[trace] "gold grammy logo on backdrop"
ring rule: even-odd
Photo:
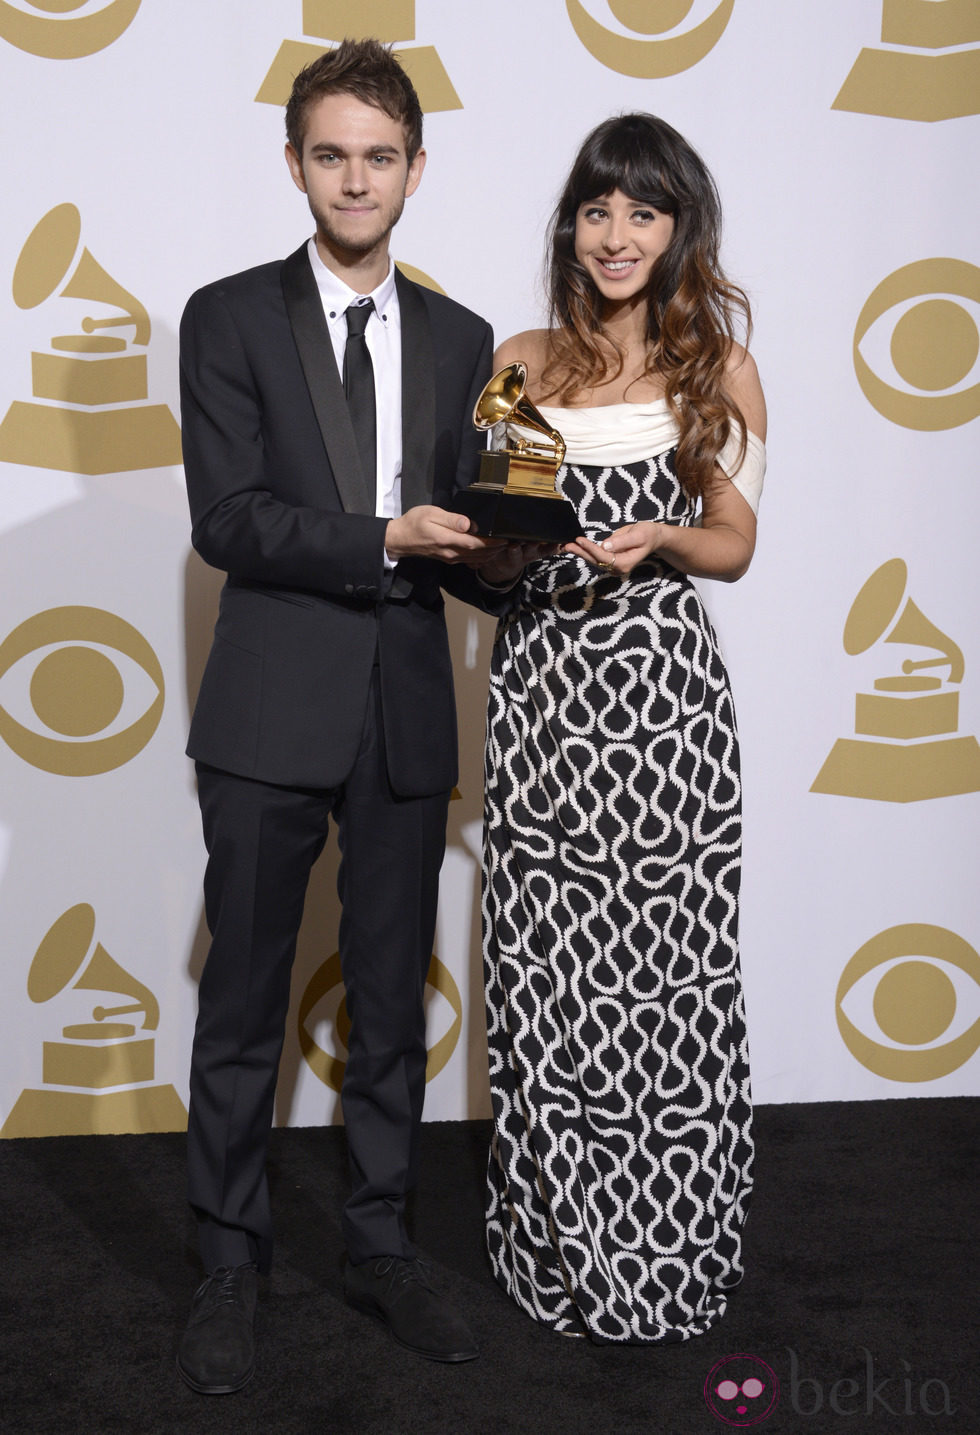
[[[980,7],[975,0],[882,0],[881,41],[891,49],[863,48],[832,105],[833,109],[920,121],[938,121],[980,113]]]
[[[970,374],[980,353],[980,333],[976,319],[965,306],[948,297],[953,294],[974,304],[980,303],[980,268],[953,258],[933,258],[913,262],[893,272],[874,289],[858,316],[853,343],[853,362],[862,391],[878,412],[891,421],[919,431],[939,431],[959,426],[980,416],[980,383],[956,389]],[[917,299],[894,323],[890,343],[890,358],[899,377],[919,393],[906,392],[877,375],[861,352],[862,343],[888,310]]]
[[[386,43],[415,39],[415,0],[302,0],[302,32],[319,40],[373,37]],[[463,108],[435,47],[428,46],[395,49],[394,53],[413,83],[423,111],[429,113]],[[324,45],[284,40],[255,98],[257,102],[284,105],[288,99],[295,75],[324,51]]]
[[[22,0],[30,9],[26,10],[0,0],[0,36],[19,49],[44,58],[65,59],[80,58],[105,49],[117,40],[128,27],[139,9],[141,0],[46,0]],[[83,16],[73,13],[86,10]]]
[[[596,20],[579,0],[566,0],[566,9],[579,40],[592,55],[612,71],[637,78],[661,78],[680,73],[699,63],[719,41],[730,20],[735,0],[722,0],[703,21],[677,35],[665,35],[687,19],[695,0],[606,0],[610,12],[624,27],[644,36],[665,36],[661,39],[637,39],[619,34]]]
[[[849,1051],[867,1069],[892,1081],[921,1082],[939,1079],[964,1065],[980,1047],[980,1017],[968,1024],[970,1005],[976,1014],[978,992],[956,989],[963,973],[980,987],[980,955],[964,939],[948,929],[930,924],[913,923],[891,927],[862,946],[847,963],[838,985],[835,1001],[838,1028]],[[856,1017],[869,1025],[873,1021],[891,1046],[865,1034]],[[950,1032],[958,1015],[962,1029],[939,1045],[939,1040]],[[871,974],[880,967],[885,969],[874,979]]]
[[[42,1087],[23,1091],[0,1132],[8,1137],[180,1130],[186,1127],[186,1111],[173,1085],[154,1085],[154,1037],[141,1034],[158,1029],[159,1004],[151,991],[116,962],[95,938],[95,912],[89,904],[78,904],[62,914],[45,935],[32,961],[26,986],[31,1001],[42,1004],[62,995],[70,1002],[72,992],[94,992],[124,999],[111,1005],[95,1004],[88,1020],[64,1024],[59,1039],[43,1042]]]
[[[314,973],[301,999],[297,1017],[297,1027],[300,1046],[307,1064],[322,1083],[340,1093],[346,1064],[344,1060],[318,1044],[308,1025],[308,1019],[320,1003],[326,1001],[327,1012],[332,1008],[334,1050],[346,1050],[351,1024],[343,991],[340,955],[334,952]],[[453,1012],[453,1019],[449,1028],[427,1052],[426,1082],[433,1080],[448,1063],[458,1043],[462,1027],[462,1000],[457,983],[449,969],[433,953],[427,977],[427,985],[447,1000]]]
[[[105,330],[132,329],[132,343],[143,348],[150,342],[151,323],[145,307],[106,272],[85,248],[79,252],[81,218],[75,205],[64,203],[47,212],[30,234],[17,262],[12,285],[14,301],[20,309],[33,309],[57,293],[61,299],[95,301],[121,311],[106,317],[83,316],[79,331],[51,338],[51,352],[32,353],[32,395],[42,403],[13,402],[0,426],[0,461],[90,475],[166,466],[181,462],[180,435],[176,421],[167,406],[148,404],[147,355],[130,352],[128,339]]]
[[[853,603],[844,627],[844,650],[852,656],[865,652],[878,642],[930,649],[935,656],[922,659],[905,658],[900,673],[875,678],[874,692],[856,694],[855,730],[857,738],[838,739],[810,791],[884,801],[907,802],[980,791],[980,746],[974,736],[957,736],[959,691],[949,685],[962,682],[965,658],[955,642],[935,626],[909,597],[902,605],[908,576],[905,562],[897,557],[879,567],[864,584]],[[935,669],[945,669],[943,676],[935,676]]]
[[[64,776],[91,776],[118,768],[136,756],[149,742],[158,725],[164,708],[164,678],[160,662],[147,640],[125,620],[105,610],[81,606],[47,609],[22,622],[0,645],[0,736],[21,759],[42,770]]]

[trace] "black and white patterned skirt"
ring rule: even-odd
[[[741,1278],[741,1235],[751,1184],[752,1144],[747,1045],[738,959],[741,818],[737,734],[727,675],[698,592],[688,579],[654,559],[625,579],[603,575],[574,557],[560,556],[529,569],[516,610],[500,624],[492,664],[486,757],[484,944],[494,1136],[488,1171],[488,1246],[496,1279],[531,1316],[556,1330],[585,1333],[598,1342],[672,1342],[704,1332],[724,1313],[728,1292]],[[564,486],[597,533],[641,517],[691,521],[669,462],[662,458],[616,470],[569,469]],[[605,508],[598,522],[588,503],[597,494]],[[617,485],[635,501],[614,505]]]

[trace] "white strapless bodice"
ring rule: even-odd
[[[657,456],[677,445],[678,427],[664,398],[643,403],[624,403],[605,406],[561,408],[539,405],[537,410],[565,439],[567,464],[604,467],[622,466]],[[719,465],[757,515],[766,467],[766,445],[749,431],[744,456],[739,464],[739,441],[737,433],[731,435],[718,458]]]

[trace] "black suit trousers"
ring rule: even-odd
[[[423,993],[432,949],[449,793],[403,800],[392,792],[387,776],[378,672],[375,667],[358,756],[344,784],[331,790],[284,787],[243,778],[198,764],[198,785],[208,859],[204,888],[206,915],[213,942],[202,974],[192,1059],[188,1143],[189,1196],[198,1218],[205,1269],[255,1260],[266,1270],[271,1259],[272,1229],[265,1164],[295,949],[310,871],[325,842],[330,818],[336,822],[341,859],[338,883],[342,906],[339,945],[351,1027],[342,1096],[353,1190],[342,1215],[348,1254],[355,1264],[381,1254],[414,1255],[404,1224],[405,1199],[415,1180],[426,1063]]]

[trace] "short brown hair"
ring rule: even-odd
[[[347,94],[381,111],[402,124],[405,134],[407,159],[411,164],[422,145],[422,110],[413,84],[389,47],[372,38],[358,40],[344,39],[338,47],[326,52],[308,65],[296,76],[285,112],[287,141],[301,158],[310,107],[326,95]]]

